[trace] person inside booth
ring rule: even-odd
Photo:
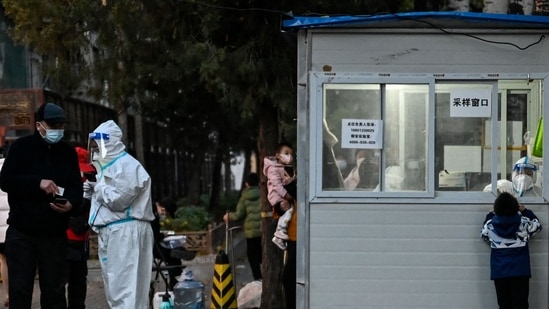
[[[504,179],[499,179],[497,182],[497,193],[506,192],[512,194],[516,197],[530,197],[541,196],[541,188],[539,185],[537,170],[538,172],[538,166],[530,157],[524,156],[514,163],[511,176],[511,181]],[[491,184],[487,184],[482,191],[486,192],[491,192],[492,188]]]
[[[512,183],[513,191],[516,197],[531,196],[541,196],[541,188],[537,184],[537,175],[538,167],[529,157],[525,156],[516,161],[513,167],[512,178]]]

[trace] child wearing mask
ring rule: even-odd
[[[287,143],[280,143],[277,147],[277,151],[275,156],[269,156],[264,158],[264,165],[263,172],[267,179],[268,199],[273,208],[273,214],[279,217],[277,227],[272,240],[280,249],[286,250],[286,240],[288,240],[287,228],[292,216],[296,193],[296,178],[293,166],[293,148]]]

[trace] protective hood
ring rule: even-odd
[[[532,190],[537,176],[537,165],[532,162],[528,157],[523,157],[516,161],[513,167],[512,178],[512,184],[514,192],[516,197],[522,197],[528,191]]]
[[[276,157],[274,156],[268,156],[264,158],[264,162],[263,173],[265,176],[268,176],[268,172],[269,168],[274,167],[272,166],[283,167],[283,165],[277,162]]]
[[[125,152],[125,146],[122,141],[123,133],[119,126],[112,120],[108,120],[97,127],[90,136],[90,138],[94,138],[99,148],[99,152],[93,154],[93,161],[99,161],[103,165],[107,164],[115,159]],[[101,138],[106,137],[108,138]]]

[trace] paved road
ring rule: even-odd
[[[88,264],[89,265],[88,286],[86,304],[86,309],[107,309],[108,307],[105,298],[101,276],[101,271],[97,260],[90,260]],[[193,271],[194,279],[200,281],[205,284],[205,292],[206,308],[210,308],[210,298],[216,254],[210,255],[198,256],[192,261],[183,261]],[[236,293],[247,283],[253,280],[250,268],[246,258],[245,249],[245,241],[242,236],[235,236],[235,241],[234,256],[235,262],[231,268],[235,283],[236,289]],[[40,291],[37,279],[34,286],[32,309],[40,309],[40,304],[39,299]],[[0,288],[0,300],[6,298]],[[160,283],[160,289],[165,288]],[[228,255],[232,259],[233,255]]]

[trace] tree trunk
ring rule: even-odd
[[[212,185],[210,194],[210,200],[209,211],[212,212],[219,205],[221,190],[221,171],[224,154],[223,156],[224,151],[220,145],[218,145],[215,156],[212,171]]]
[[[143,140],[144,140],[143,135],[143,118],[140,111],[140,104],[139,97],[136,92],[135,96],[136,102],[135,125],[134,130],[135,130],[134,134],[135,138],[134,142],[135,148],[136,159],[144,165],[145,165],[145,160]]]
[[[509,0],[484,0],[484,4],[483,11],[485,13],[496,13],[507,14],[509,5]]]
[[[263,160],[266,156],[274,154],[276,145],[278,141],[278,128],[277,109],[271,104],[262,103],[258,115],[260,115],[259,124],[258,149],[259,153],[258,157],[260,170],[259,169],[262,210],[262,247],[263,251],[262,274],[262,286],[261,309],[283,309],[285,306],[282,284],[283,258],[283,251],[273,244],[271,240],[276,229],[277,221],[267,214],[272,214],[272,210],[267,198],[266,177],[262,174],[263,164]]]
[[[128,135],[128,122],[127,117],[128,117],[127,113],[127,109],[124,107],[119,110],[118,115],[118,124],[121,129],[123,133],[123,141],[125,145],[129,148]],[[118,106],[125,106],[125,102],[120,102],[122,103]]]
[[[188,200],[191,205],[198,205],[200,200],[201,188],[201,184],[202,180],[201,173],[203,164],[204,156],[203,152],[195,154],[194,156],[187,156],[194,158],[189,166],[191,166],[191,178],[188,182]]]
[[[230,154],[224,153],[228,155],[223,156],[224,178],[224,196],[228,196],[228,194],[232,191],[233,187],[236,183],[236,181],[240,181],[240,178],[239,180],[233,179],[232,175],[231,164],[231,159]]]
[[[140,113],[139,112],[135,114],[135,124],[134,131],[135,140],[134,140],[136,159],[144,165],[145,165],[144,147],[143,142],[143,119]]]
[[[449,0],[448,3],[448,8],[450,11],[469,12],[470,8],[470,0]],[[495,0],[498,1],[500,0]]]

